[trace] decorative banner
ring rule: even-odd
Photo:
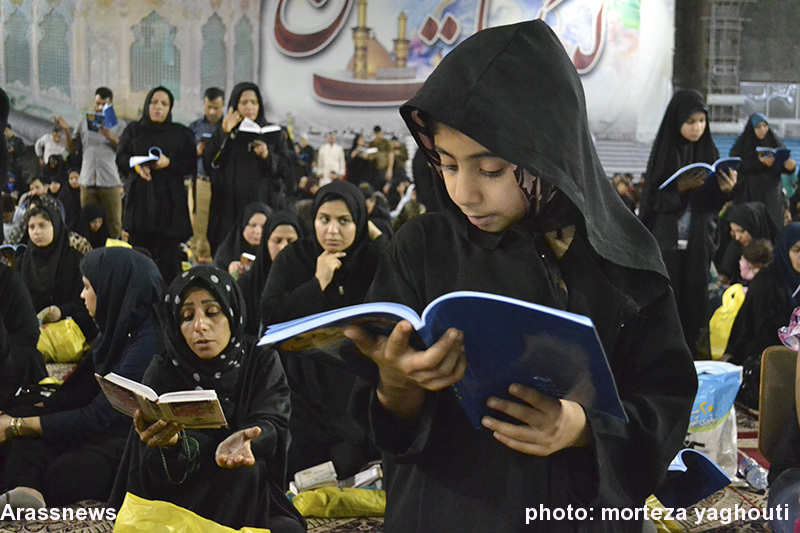
[[[672,0],[650,0],[642,6],[639,0],[397,0],[392,2],[359,0],[279,0],[263,12],[262,87],[272,119],[292,124],[300,131],[316,133],[347,127],[347,133],[369,131],[375,123],[404,135],[405,131],[396,108],[412,96],[444,56],[462,41],[483,28],[542,18],[558,35],[581,76],[586,93],[590,125],[597,138],[625,139],[652,138],[671,92],[672,25],[663,22],[671,19]]]

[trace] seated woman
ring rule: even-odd
[[[154,263],[141,253],[126,248],[114,247],[88,252],[82,263],[82,297],[89,313],[95,320],[101,332],[91,350],[58,391],[44,401],[42,406],[18,406],[0,414],[0,452],[5,488],[12,489],[0,498],[0,502],[22,507],[42,507],[46,504],[63,505],[85,499],[107,501],[125,444],[130,422],[127,417],[113,409],[100,389],[94,375],[112,372],[139,382],[156,351],[155,304],[160,301],[163,282]]]
[[[246,268],[240,261],[241,253],[247,253],[255,256],[262,238],[263,229],[268,217],[272,213],[272,209],[263,202],[255,202],[245,207],[238,222],[231,230],[219,246],[214,254],[214,264],[227,271],[236,279],[245,272]]]
[[[778,235],[773,261],[762,268],[749,285],[747,294],[734,322],[724,357],[731,362],[744,366],[744,374],[737,400],[749,408],[758,410],[761,354],[765,348],[780,343],[777,333],[778,328],[787,324],[794,308],[800,305],[800,223],[792,223],[782,229]]]
[[[238,278],[237,282],[242,290],[247,308],[247,320],[245,328],[245,334],[259,335],[260,315],[259,303],[272,265],[279,252],[293,242],[297,241],[302,233],[299,219],[294,213],[287,211],[279,211],[270,215],[262,235],[261,242],[256,253],[256,259],[250,269]]]
[[[292,244],[280,253],[272,266],[261,300],[261,319],[265,326],[362,302],[373,279],[387,239],[368,221],[364,199],[358,187],[347,182],[335,181],[321,188],[315,197],[312,209],[315,233]],[[351,476],[365,463],[377,456],[365,432],[355,423],[346,411],[354,376],[348,372],[314,361],[291,357],[284,360],[292,396],[293,414],[290,427],[293,438],[289,456],[289,474],[329,460],[333,461],[340,479]]]
[[[214,266],[196,266],[176,278],[168,289],[161,319],[166,345],[147,370],[143,382],[158,393],[194,389],[214,389],[219,397],[228,422],[228,429],[186,430],[163,420],[148,425],[137,411],[117,477],[109,504],[118,509],[127,491],[145,498],[168,501],[222,524],[236,529],[246,526],[268,528],[275,533],[305,531],[305,522],[284,495],[287,450],[289,441],[288,422],[290,412],[289,391],[278,354],[243,338],[245,311],[242,293],[228,274]]]
[[[88,240],[93,249],[104,247],[110,235],[108,226],[105,220],[105,208],[99,204],[88,204],[81,209],[73,227],[74,231]]]
[[[72,317],[88,340],[93,339],[97,329],[81,299],[82,286],[80,264],[85,252],[70,235],[59,212],[51,206],[32,207],[26,215],[25,224],[28,230],[28,246],[16,265],[16,269],[21,275],[29,291],[40,320],[46,323],[55,322],[67,317]]]
[[[748,202],[730,207],[726,212],[723,218],[723,224],[721,231],[729,230],[729,238],[721,238],[726,248],[717,269],[727,282],[740,282],[742,278],[738,275],[739,259],[743,252],[754,240],[765,239],[773,243],[778,229],[774,225],[768,214],[765,205],[759,202]]]

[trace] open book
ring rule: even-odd
[[[148,150],[148,154],[143,156],[131,156],[129,160],[129,167],[132,168],[138,165],[144,164],[157,161],[163,153],[159,147],[152,147]]]
[[[757,147],[756,150],[758,153],[758,155],[772,155],[774,158],[773,167],[777,168],[780,167],[782,168],[790,156],[790,150],[786,148],[780,147],[776,148],[766,147]]]
[[[707,456],[701,452],[690,448],[686,448],[678,452],[668,468],[666,476],[654,492],[655,495],[664,506],[670,508],[687,508],[730,484],[731,480],[725,472]]]
[[[215,390],[196,390],[172,392],[159,395],[149,387],[113,373],[103,376],[94,374],[102,390],[111,405],[117,410],[131,417],[137,409],[142,411],[145,421],[152,423],[160,419],[177,422],[184,425],[187,429],[219,428],[228,425]]]
[[[112,104],[105,103],[100,113],[86,113],[87,126],[90,131],[99,131],[104,127],[110,129],[117,125],[118,121]]]
[[[4,244],[0,245],[0,252],[4,253],[13,254],[17,256],[21,255],[25,252],[27,245],[22,243],[17,244]]]
[[[454,387],[463,408],[475,428],[479,428],[482,415],[499,414],[485,406],[489,396],[511,398],[507,391],[511,383],[519,383],[556,398],[574,401],[589,409],[627,420],[603,349],[591,320],[587,317],[498,295],[461,290],[441,296],[429,304],[420,318],[410,307],[395,303],[368,303],[334,310],[268,327],[259,345],[273,345],[282,352],[316,357],[345,368],[368,380],[377,381],[377,367],[357,350],[351,341],[342,334],[347,325],[357,325],[376,335],[388,336],[398,322],[408,319],[419,335],[412,341],[419,350],[432,345],[451,327],[463,330],[467,364],[464,377]]]
[[[268,124],[264,126],[260,126],[254,121],[248,118],[244,118],[239,124],[238,133],[245,133],[257,135],[262,140],[270,144],[277,142],[280,138],[281,126],[274,124]]]
[[[716,184],[716,180],[708,179],[715,175],[717,171],[737,170],[741,157],[729,157],[719,159],[710,165],[702,162],[690,164],[680,168],[659,186],[659,190],[662,190],[675,180],[683,175],[689,175],[697,170],[704,170],[706,173],[706,178],[705,185]]]

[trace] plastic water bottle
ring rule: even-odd
[[[767,488],[768,484],[768,474],[766,470],[757,463],[753,458],[745,457],[740,460],[738,464],[738,470],[741,476],[745,478],[751,486],[757,490],[763,490]]]

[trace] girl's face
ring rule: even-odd
[[[156,123],[164,123],[170,111],[170,102],[168,94],[163,91],[156,91],[152,96],[148,108],[149,117],[151,122]]]
[[[97,296],[89,280],[83,275],[82,280],[84,287],[79,296],[84,300],[84,304],[90,316],[94,318],[96,314]]]
[[[100,217],[93,219],[89,222],[89,226],[90,230],[91,231],[96,233],[97,232],[102,228],[104,219]]]
[[[202,289],[192,289],[180,308],[180,326],[181,332],[188,346],[201,359],[212,359],[218,356],[230,342],[231,332],[229,321],[222,311],[221,305],[216,301],[209,291]]]
[[[80,174],[74,171],[69,174],[68,181],[69,187],[73,189],[78,189],[79,187],[79,178]]]
[[[237,110],[242,116],[256,121],[260,108],[257,96],[255,90],[244,90],[242,93],[237,104]]]
[[[514,173],[516,166],[498,157],[469,137],[458,131],[443,124],[438,124],[434,135],[435,147],[441,158],[443,177],[448,194],[452,200],[467,217],[471,224],[484,231],[491,233],[501,232],[524,217],[528,211],[529,204],[517,182]]]
[[[740,225],[730,222],[730,234],[732,238],[740,243],[744,247],[748,246],[752,240],[752,235]]]
[[[356,225],[347,204],[342,200],[332,200],[322,204],[317,212],[314,222],[316,237],[323,249],[331,253],[344,251],[352,245],[355,239],[356,231]]]
[[[758,124],[754,129],[755,134],[758,140],[762,140],[765,138],[769,130],[769,125],[763,121],[758,123]]]
[[[357,145],[360,146],[366,146],[366,141],[364,137],[360,136],[359,136],[357,141]]]
[[[289,244],[298,240],[298,235],[296,230],[292,225],[286,224],[282,224],[275,228],[269,237],[267,244],[268,250],[271,260],[274,261],[279,252],[283,250]]]
[[[258,246],[261,241],[263,227],[267,219],[266,215],[262,213],[254,213],[249,220],[247,225],[243,231],[243,237],[247,243],[253,246]]]
[[[53,242],[54,236],[54,228],[52,222],[40,214],[37,214],[30,218],[28,222],[28,232],[30,240],[35,246],[40,248],[49,246]]]
[[[680,131],[682,137],[691,142],[698,142],[705,132],[707,119],[704,111],[698,111],[689,116],[682,125]]]
[[[793,268],[796,272],[800,273],[800,241],[797,241],[789,250],[789,258]]]
[[[61,186],[60,182],[54,180],[50,182],[49,189],[50,193],[54,195],[58,194],[60,190]]]

